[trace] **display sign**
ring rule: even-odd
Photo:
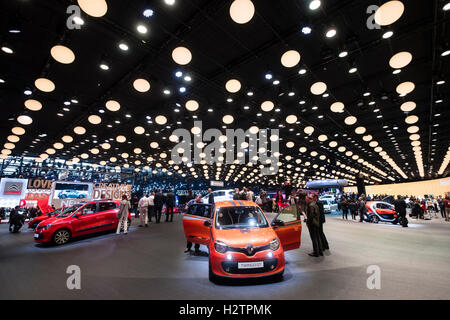
[[[104,199],[121,200],[123,195],[126,195],[130,199],[131,197],[132,185],[124,184],[116,184],[98,183],[94,185],[93,196],[93,200]]]
[[[26,187],[28,183],[28,179],[20,179],[6,178],[2,178],[0,182],[0,207],[14,207],[19,205],[21,199],[24,198],[26,191]]]
[[[224,187],[224,182],[222,181],[211,181],[210,185],[213,187]]]
[[[50,203],[57,208],[71,206],[78,203],[92,200],[93,183],[71,182],[63,182],[57,181],[52,183],[51,198]]]
[[[36,179],[29,179],[27,188],[30,189],[44,189],[51,190],[52,186],[52,180]]]
[[[344,187],[348,184],[347,180],[343,179],[323,179],[325,180],[320,180],[308,181],[306,184],[306,188],[313,188],[318,189],[322,188],[339,187]]]

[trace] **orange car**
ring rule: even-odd
[[[302,224],[295,206],[286,207],[269,222],[266,216],[256,203],[249,201],[230,200],[226,201],[216,202],[214,206],[201,203],[190,204],[183,218],[183,225],[186,239],[191,242],[206,245],[209,250],[209,277],[211,281],[221,277],[230,278],[237,278],[275,276],[282,278],[285,267],[284,251],[300,248]]]

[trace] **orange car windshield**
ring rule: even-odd
[[[268,227],[268,223],[264,215],[259,207],[251,206],[239,206],[235,207],[223,207],[219,208],[216,217],[216,228],[263,228]]]

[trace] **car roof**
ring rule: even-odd
[[[215,202],[215,204],[216,208],[223,207],[231,207],[236,206],[234,207],[241,206],[258,206],[255,202],[251,201],[243,200],[229,200],[225,201],[221,201]]]

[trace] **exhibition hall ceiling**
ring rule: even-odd
[[[2,158],[9,156],[34,156],[39,162],[55,158],[67,160],[75,164],[84,163],[95,164],[97,168],[114,168],[140,171],[159,169],[185,177],[244,182],[250,184],[292,181],[300,186],[311,178],[346,178],[353,182],[360,173],[368,183],[382,183],[436,178],[448,175],[450,128],[449,94],[450,40],[448,1],[300,0],[273,1],[261,0],[137,0],[129,1],[111,0],[71,1],[49,0],[0,0],[0,104],[2,112],[0,122]],[[257,164],[175,164],[170,161],[170,153],[176,143],[171,135],[176,128],[192,129],[195,121],[202,121],[203,129],[249,128],[279,129],[280,167],[276,175],[261,175]]]

